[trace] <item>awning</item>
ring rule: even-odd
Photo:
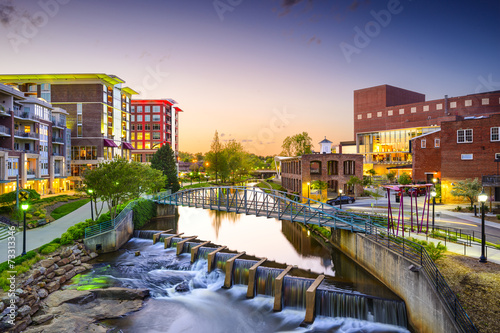
[[[130,143],[124,142],[123,141],[123,145],[122,143],[124,149],[126,149],[133,150],[134,148]]]
[[[106,139],[102,139],[104,140],[104,146],[109,147],[118,147],[113,140]]]

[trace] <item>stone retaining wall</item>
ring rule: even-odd
[[[58,290],[67,281],[76,275],[92,268],[92,266],[86,262],[98,256],[95,252],[91,252],[81,243],[76,243],[75,245],[61,248],[46,258],[33,265],[29,271],[16,277],[16,287],[13,298],[7,293],[3,293],[0,302],[0,331],[15,332],[20,332],[26,329],[28,325],[32,324],[39,325],[53,318],[51,316],[46,316],[40,310],[44,308],[43,300],[50,294]],[[15,299],[15,307],[11,307],[11,299]],[[13,319],[14,325],[9,323]]]

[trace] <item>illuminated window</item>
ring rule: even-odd
[[[367,117],[368,119],[372,118],[372,114],[371,113],[367,113]]]
[[[131,135],[131,140],[135,140],[135,132],[132,132]]]
[[[139,142],[136,143],[136,148],[139,149],[143,149],[143,143],[139,141]]]
[[[377,117],[382,117],[382,112],[377,112]]]
[[[435,148],[439,148],[440,146],[440,139],[438,138],[437,137],[434,141],[434,146]]]
[[[362,115],[360,113],[358,116],[357,114],[357,119],[360,120],[362,119]]]
[[[151,138],[150,132],[146,132],[145,135],[145,140],[150,140]]]
[[[388,116],[392,116],[393,114],[393,110],[389,110],[388,112]]]
[[[424,105],[423,108],[424,113],[425,112],[429,111],[429,105]]]
[[[411,113],[416,113],[417,112],[417,108],[416,107],[412,107],[411,109]]]
[[[24,126],[25,133],[30,133],[31,131],[31,126],[27,125]]]
[[[146,149],[150,149],[151,145],[150,142],[146,142],[144,148]]]
[[[404,114],[404,109],[399,109],[399,114],[401,114],[399,115]]]
[[[143,138],[143,133],[142,132],[138,132],[137,135],[137,140],[142,140]]]

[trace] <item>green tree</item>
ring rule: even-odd
[[[351,176],[347,183],[349,186],[353,186],[354,190],[355,198],[357,195],[357,185],[362,185],[363,182],[359,178],[355,176]]]
[[[398,179],[398,183],[401,185],[406,185],[411,184],[412,180],[412,179],[407,173],[402,173]]]
[[[376,174],[375,168],[374,170],[373,168],[368,170],[367,171],[368,175],[369,173],[370,180],[370,184],[374,183],[373,182],[373,176],[377,175]]]
[[[321,196],[321,200],[323,200],[323,190],[327,189],[328,187],[328,183],[324,181],[319,180],[315,180],[311,182],[311,189],[318,190],[320,190]]]
[[[117,206],[127,200],[138,197],[145,192],[159,190],[165,183],[165,178],[159,170],[152,169],[149,165],[136,162],[129,162],[124,159],[118,159],[105,163],[99,164],[96,168],[85,170],[83,182],[87,189],[92,189],[94,196],[107,203],[112,220],[116,217]]]
[[[476,177],[474,180],[470,179],[463,180],[457,181],[450,192],[452,196],[461,197],[470,201],[471,206],[472,208],[475,201],[476,203],[477,198],[480,193],[482,188],[479,181]]]
[[[183,152],[179,151],[179,160],[183,162],[190,162],[194,159],[194,155],[190,153],[186,152]]]
[[[177,192],[180,188],[177,172],[177,167],[176,162],[175,155],[170,145],[166,144],[156,151],[156,153],[152,156],[151,163],[151,168],[161,171],[165,178],[165,183],[164,188],[173,192],[171,193]]]
[[[224,152],[224,148],[219,139],[218,133],[216,130],[211,146],[211,150],[206,154],[205,158],[208,163],[207,169],[210,173],[215,174],[216,180],[217,184],[219,175],[223,181],[228,177],[229,173],[226,154]]]
[[[395,171],[391,171],[386,174],[386,176],[387,178],[390,183],[393,183],[396,177],[396,173]]]
[[[298,134],[291,136],[286,137],[283,142],[282,146],[283,150],[281,154],[284,156],[299,156],[312,153],[312,140],[306,131]]]

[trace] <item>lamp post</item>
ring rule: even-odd
[[[432,221],[432,232],[434,232],[435,218],[435,198],[437,194],[435,190],[432,190],[430,193],[431,196],[433,200]]]
[[[481,255],[479,261],[479,262],[484,263],[488,262],[485,253],[486,238],[485,231],[485,201],[486,203],[488,197],[486,193],[484,193],[484,189],[481,194],[478,197],[479,202],[481,202],[481,210],[482,208],[481,219],[482,222],[481,227],[481,231],[482,235],[481,240]]]
[[[91,219],[94,220],[93,209],[93,198],[92,193],[93,195],[93,190],[91,189],[89,189],[88,192],[90,196],[91,202],[90,200],[91,206]]]
[[[310,194],[310,182],[307,182],[308,191],[308,195],[307,196],[309,200]]]
[[[342,191],[343,193],[342,189],[339,189],[339,197],[340,209],[342,209]]]
[[[28,203],[24,202],[23,202],[21,206],[22,211],[23,210],[24,219],[23,226],[23,249],[22,256],[26,255],[26,214],[27,210],[29,207]]]

